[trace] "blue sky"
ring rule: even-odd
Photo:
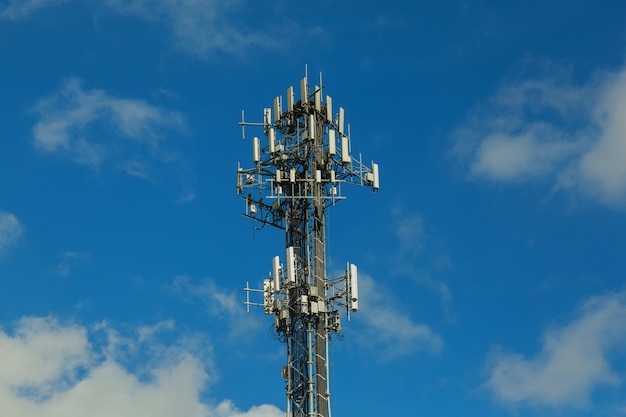
[[[347,260],[360,266],[361,307],[331,346],[331,389],[334,415],[511,416],[626,416],[626,256],[626,3],[615,1],[525,2],[453,1],[433,2],[270,2],[198,0],[1,0],[0,11],[0,416],[178,416],[271,417],[283,415],[285,395],[279,368],[285,363],[284,346],[271,338],[272,320],[259,310],[245,313],[245,282],[259,287],[271,268],[271,257],[283,253],[284,239],[279,230],[255,231],[234,188],[237,162],[251,166],[251,142],[241,139],[240,115],[261,121],[263,109],[308,71],[313,80],[322,72],[326,90],[351,125],[353,150],[380,164],[381,190],[375,194],[360,187],[343,188],[348,199],[329,210],[329,274],[339,276]]]

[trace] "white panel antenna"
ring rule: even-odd
[[[309,114],[309,139],[314,140],[315,138],[316,123],[315,122],[315,115],[311,114],[310,116]]]
[[[346,136],[342,136],[341,143],[342,141],[342,162],[347,164],[351,162],[351,159],[349,151],[349,138]]]
[[[332,122],[333,121],[332,106],[332,99],[330,96],[326,96],[326,117],[328,122]]]
[[[343,107],[340,107],[339,109],[338,122],[338,129],[340,134],[343,134],[344,132],[344,111]]]
[[[271,154],[274,154],[276,151],[275,147],[276,139],[276,133],[274,128],[270,128],[269,131],[269,150]]]
[[[280,291],[280,258],[279,256],[275,256],[272,260],[272,272],[274,292],[278,294]]]
[[[307,77],[303,77],[300,82],[301,92],[301,102],[303,105],[308,102],[308,88]]]
[[[374,190],[378,190],[379,188],[379,171],[378,164],[372,162],[372,167],[373,181],[372,186]]]
[[[349,264],[349,280],[350,284],[351,302],[351,308],[354,313],[358,310],[358,301],[359,297],[358,290],[358,275],[357,266],[353,264]]]
[[[286,249],[286,261],[287,279],[289,283],[296,283],[296,270],[295,259],[294,248],[295,247],[291,246]]]
[[[292,112],[294,107],[294,91],[293,86],[289,86],[287,90],[287,110],[288,112]]]
[[[321,110],[321,90],[319,86],[315,86],[315,90],[314,99],[315,107],[316,111],[320,112]]]
[[[260,143],[259,138],[255,136],[253,139],[253,160],[256,164],[257,163],[259,162],[261,158],[260,149]]]
[[[274,122],[278,122],[282,116],[282,98],[281,96],[277,96],[274,100]]]
[[[272,112],[271,108],[264,108],[264,126],[267,127],[271,126],[272,122],[271,117],[271,112]]]
[[[329,129],[328,136],[328,142],[329,140],[328,147],[328,154],[332,156],[336,154],[336,131],[333,129]]]

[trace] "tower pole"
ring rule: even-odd
[[[326,265],[326,209],[345,198],[341,194],[341,184],[348,183],[370,186],[375,192],[379,186],[377,163],[368,168],[350,155],[349,136],[344,124],[344,110],[340,106],[338,114],[332,113],[332,99],[328,96],[323,103],[320,74],[320,86],[310,91],[306,75],[300,82],[300,100],[296,101],[293,87],[288,88],[285,103],[282,96],[275,97],[273,108],[264,108],[262,124],[241,121],[242,129],[246,126],[262,127],[267,143],[254,136],[252,146],[254,167],[249,169],[237,168],[237,190],[246,203],[244,215],[256,221],[262,228],[268,224],[285,231],[285,263],[281,265],[279,257],[274,258],[272,264],[272,276],[264,281],[263,290],[253,290],[246,286],[245,291],[263,293],[263,303],[246,301],[246,304],[263,306],[266,314],[274,315],[276,333],[287,346],[287,365],[282,369],[286,384],[288,417],[331,417],[330,404],[328,348],[331,335],[340,331],[340,307],[348,314],[358,310],[358,297],[356,267],[350,264],[345,276],[328,280]]]

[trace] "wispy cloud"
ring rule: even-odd
[[[446,319],[453,323],[456,319],[452,306],[452,295],[447,284],[436,279],[432,275],[451,267],[452,263],[448,256],[437,253],[438,249],[434,239],[426,233],[423,219],[420,213],[414,212],[406,212],[401,206],[396,206],[392,211],[392,230],[395,235],[398,246],[390,263],[393,267],[390,272],[398,275],[409,276],[414,282],[435,292],[440,298]],[[421,269],[415,265],[419,263],[424,265]],[[423,261],[417,263],[418,256]]]
[[[56,265],[53,269],[53,273],[57,275],[65,277],[69,276],[76,267],[82,263],[87,262],[91,259],[91,255],[87,253],[83,252],[71,251],[67,251],[62,254],[62,259],[60,263]]]
[[[496,400],[506,404],[525,404],[558,408],[576,408],[588,406],[593,391],[604,385],[618,385],[622,379],[615,371],[610,362],[612,355],[626,343],[626,292],[591,298],[583,306],[574,320],[561,327],[555,327],[545,332],[542,339],[542,351],[533,357],[527,358],[521,354],[507,352],[500,348],[495,349],[489,356],[487,365],[489,374],[485,387],[490,390]]]
[[[98,169],[106,162],[111,162],[114,167],[136,177],[151,179],[154,164],[171,164],[177,161],[170,149],[164,149],[165,135],[168,131],[181,131],[186,128],[181,113],[154,105],[142,99],[119,98],[97,89],[85,89],[81,80],[73,78],[66,81],[59,91],[38,101],[33,110],[40,117],[33,129],[34,145],[40,151],[65,157],[76,163]]]
[[[428,351],[437,353],[443,348],[443,340],[426,324],[416,322],[394,302],[394,297],[385,290],[384,284],[375,282],[371,277],[359,272],[360,311],[356,314],[363,316],[368,329],[367,338],[369,344],[381,349],[383,361],[418,351]]]
[[[20,239],[23,233],[24,228],[14,214],[2,211],[0,211],[0,259],[8,255],[9,252],[13,249]]]
[[[229,332],[231,337],[239,337],[250,335],[252,330],[257,329],[260,325],[260,321],[250,314],[247,314],[243,304],[243,299],[234,292],[217,286],[213,280],[208,278],[197,284],[193,282],[191,278],[186,275],[179,275],[173,279],[173,287],[175,291],[185,297],[191,297],[199,300],[204,304],[206,311],[210,316],[224,320],[229,324]]]
[[[554,189],[578,190],[582,194],[614,207],[626,207],[626,138],[626,67],[614,72],[598,73],[583,84],[575,84],[569,71],[547,64],[542,76],[517,80],[505,85],[489,100],[475,111],[454,133],[455,145],[452,153],[467,163],[469,175],[474,179],[510,183],[519,183],[547,179],[554,184]]]
[[[182,52],[202,58],[209,58],[222,53],[241,56],[253,50],[274,50],[283,49],[296,37],[319,37],[324,34],[319,27],[295,27],[292,22],[285,20],[275,25],[261,27],[245,24],[245,14],[250,12],[249,2],[238,0],[230,1],[208,0],[105,0],[102,4],[94,3],[120,16],[127,16],[163,26],[169,33],[175,48]],[[39,10],[69,2],[73,0],[9,0],[8,4],[0,7],[0,19],[22,19]],[[274,4],[267,7],[279,7]]]
[[[158,417],[180,416],[203,417],[211,416],[230,417],[278,417],[285,414],[276,407],[269,405],[256,406],[245,412],[238,410],[229,400],[204,402],[207,385],[211,381],[210,366],[196,346],[191,345],[182,340],[164,347],[151,333],[139,340],[136,331],[127,336],[134,347],[141,346],[141,354],[132,358],[133,367],[123,365],[135,353],[128,350],[111,348],[111,339],[97,337],[104,330],[115,333],[114,329],[105,324],[90,329],[76,324],[64,324],[53,318],[25,317],[11,327],[11,331],[0,330],[0,414],[4,417],[49,417],[114,416],[125,417],[147,416]],[[157,326],[159,331],[172,329],[171,325]]]
[[[5,5],[0,6],[0,18],[17,20],[25,17],[39,9],[41,9],[50,6],[57,5],[70,1],[68,0],[8,0]]]
[[[401,213],[400,210],[395,210],[395,229],[394,231],[402,252],[407,252],[414,254],[422,249],[426,237],[423,224],[422,216],[418,213],[411,213],[409,214]]]
[[[204,57],[215,52],[222,52],[238,54],[253,48],[277,48],[279,44],[277,39],[270,34],[270,30],[261,31],[257,28],[246,28],[241,19],[236,19],[236,13],[245,8],[245,4],[239,1],[224,2],[217,0],[107,0],[106,4],[118,13],[164,24],[170,29],[175,46],[182,51]]]

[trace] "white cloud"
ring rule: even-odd
[[[467,162],[470,176],[476,179],[485,179],[498,182],[523,182],[546,178],[553,182],[555,189],[572,189],[614,207],[626,207],[626,138],[626,67],[614,73],[597,74],[584,84],[575,86],[568,72],[552,68],[545,77],[515,82],[505,86],[454,132],[456,142],[452,153]]]
[[[146,178],[148,169],[149,161],[164,163],[171,162],[172,157],[162,149],[163,136],[162,132],[168,129],[184,130],[184,123],[179,113],[155,106],[141,99],[116,98],[102,90],[84,89],[80,79],[68,79],[57,93],[42,99],[34,106],[34,110],[41,118],[33,128],[34,144],[41,151],[66,156],[76,163],[98,168],[107,160],[115,161],[115,166],[131,175]]]
[[[606,76],[600,90],[600,99],[594,107],[593,119],[599,130],[599,136],[595,142],[576,164],[573,181],[586,192],[597,197],[608,204],[623,206],[626,202],[626,149],[626,67],[619,73]]]
[[[577,147],[575,143],[559,138],[560,134],[549,126],[543,124],[535,123],[527,126],[524,130],[514,134],[499,132],[491,134],[483,139],[476,152],[475,158],[470,167],[470,173],[475,176],[496,179],[502,181],[511,181],[526,180],[549,173],[553,170],[555,166],[573,153]]]
[[[617,350],[622,349],[626,340],[626,292],[616,294],[592,298],[586,302],[575,319],[566,325],[546,331],[543,336],[541,352],[531,358],[497,349],[490,354],[488,361],[489,378],[485,385],[498,401],[509,404],[523,403],[538,406],[577,408],[587,406],[593,391],[604,385],[614,386],[621,383],[621,378],[610,364],[611,355]]]
[[[0,210],[0,258],[5,257],[17,243],[23,234],[23,227],[15,215]]]
[[[247,29],[241,25],[241,19],[237,19],[231,15],[246,6],[237,1],[224,2],[217,0],[107,0],[106,4],[118,13],[125,15],[134,16],[150,21],[160,22],[168,26],[171,31],[174,43],[180,50],[200,56],[205,56],[214,52],[240,53],[253,47],[274,48],[278,47],[278,42],[267,33],[256,29]]]
[[[39,9],[49,6],[61,4],[70,0],[8,0],[7,4],[3,6],[0,6],[0,18],[9,19],[20,19]]]
[[[443,340],[425,324],[414,322],[409,315],[399,309],[391,295],[387,293],[381,283],[375,283],[373,279],[365,274],[359,272],[359,290],[360,298],[358,315],[363,317],[368,328],[367,340],[369,345],[378,345],[383,353],[384,360],[422,350],[434,352],[439,352],[443,346]]]
[[[246,412],[241,411],[230,401],[224,401],[218,405],[215,410],[215,415],[218,417],[282,417],[285,413],[281,411],[276,407],[272,405],[267,405],[253,406]]]
[[[186,275],[180,275],[175,277],[173,282],[174,290],[184,296],[191,296],[202,301],[207,309],[207,313],[211,316],[227,320],[229,324],[230,337],[244,337],[251,336],[251,332],[260,326],[259,320],[255,318],[255,315],[247,314],[243,304],[243,293],[239,296],[235,293],[226,289],[218,287],[212,279],[208,278],[204,279],[200,284],[196,284]]]
[[[0,384],[4,387],[9,386],[18,387],[22,386],[31,387],[36,387],[38,391],[46,392],[52,389],[52,385],[60,379],[71,377],[72,372],[81,366],[87,365],[90,359],[86,349],[85,330],[75,326],[61,326],[56,320],[40,318],[23,318],[18,324],[14,337],[0,331],[0,356],[3,363],[0,372]]]
[[[82,263],[91,260],[91,255],[87,253],[74,251],[67,251],[62,254],[62,259],[60,263],[53,268],[53,273],[57,275],[65,277],[69,276],[76,267]]]
[[[452,263],[447,255],[436,254],[436,239],[425,232],[423,220],[420,212],[405,213],[401,206],[397,206],[392,209],[394,227],[393,231],[398,241],[398,247],[390,263],[393,267],[391,269],[392,273],[411,277],[416,283],[437,293],[440,298],[446,319],[453,323],[456,319],[452,307],[452,295],[447,285],[433,278],[430,273],[416,268],[415,256],[421,256],[425,261],[419,264],[430,263],[425,260],[434,259],[434,266],[430,268],[439,271],[451,267]]]
[[[401,215],[399,208],[394,213],[398,219],[397,219],[395,227],[395,234],[399,241],[401,250],[409,252],[419,252],[422,247],[425,236],[421,214],[414,213],[409,215]]]
[[[201,399],[210,378],[207,361],[197,347],[181,342],[161,348],[152,336],[155,332],[144,333],[144,338],[130,337],[129,342],[142,354],[132,357],[133,366],[123,366],[134,352],[121,349],[109,349],[109,339],[103,342],[96,335],[102,329],[114,332],[107,325],[97,326],[93,331],[79,325],[63,324],[53,318],[23,318],[14,327],[13,332],[0,331],[0,414],[4,417],[81,417],[85,416],[150,417],[194,416],[199,417],[277,417],[285,414],[273,405],[254,406],[248,412],[241,412],[229,400],[205,402]],[[171,330],[172,325],[156,325],[156,330]]]
[[[272,27],[260,28],[241,24],[244,20],[239,14],[247,13],[249,8],[244,1],[196,0],[105,0],[104,6],[120,15],[129,16],[164,25],[169,31],[175,47],[183,52],[206,58],[217,53],[241,55],[256,48],[277,50],[293,40],[293,36],[306,35],[319,36],[321,32],[318,27],[294,28],[292,23],[284,21]],[[69,0],[10,0],[6,6],[0,6],[0,19],[17,19],[24,18],[37,10],[71,1]]]

